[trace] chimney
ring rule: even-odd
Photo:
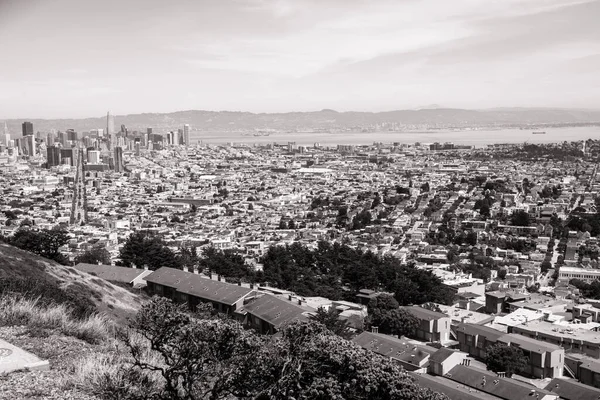
[[[372,326],[372,333],[378,333],[378,327],[376,326]]]
[[[183,267],[183,271],[185,272],[189,272],[188,267],[184,265]]]
[[[288,296],[288,300],[291,301],[293,300],[293,297],[290,293]]]
[[[254,289],[254,284],[250,283],[250,289]]]
[[[194,274],[199,274],[199,268],[194,268],[193,271]]]
[[[148,270],[148,265],[144,265],[144,270]]]
[[[302,305],[302,299],[298,299],[298,305]]]
[[[220,283],[221,281],[221,276],[219,275],[218,274],[217,279]]]
[[[238,281],[238,286],[242,286],[242,285],[241,281]]]
[[[133,269],[137,269],[137,267],[134,262],[133,264],[132,262],[131,266]]]
[[[209,279],[213,280],[212,279],[212,272],[209,271]]]

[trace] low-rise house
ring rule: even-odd
[[[499,376],[492,372],[464,365],[457,365],[445,375],[449,379],[457,383],[462,384],[474,389],[505,400],[528,400],[532,399],[543,400],[559,400],[559,395],[555,393],[547,391],[514,379]]]
[[[419,319],[419,326],[415,334],[417,339],[430,342],[441,342],[442,344],[450,340],[451,321],[449,316],[443,313],[429,310],[419,306],[411,306],[403,308]]]
[[[144,269],[139,269],[108,265],[97,264],[80,263],[74,266],[74,268],[80,271],[85,272],[105,280],[115,282],[125,283],[137,288],[146,286],[146,282],[144,278],[152,273],[152,271]]]
[[[468,323],[459,324],[456,330],[457,339],[461,351],[465,352],[474,357],[480,359],[484,359],[488,347],[496,343],[500,337],[506,334],[490,327],[489,327]]]
[[[249,288],[205,278],[199,275],[167,267],[162,267],[144,278],[147,282],[149,293],[164,296],[179,302],[186,303],[193,310],[201,303],[210,303],[219,312],[227,314],[232,314],[241,309],[246,298],[255,292],[253,288]]]
[[[434,375],[444,376],[446,374],[457,365],[463,364],[469,355],[463,352],[442,347],[432,354],[429,360],[428,372]]]
[[[561,399],[570,400],[596,400],[600,398],[600,389],[588,386],[588,385],[571,380],[561,379],[556,378],[551,380],[545,388],[547,391],[558,394]]]
[[[562,377],[564,368],[565,357],[564,350],[559,346],[547,343],[516,334],[506,334],[498,339],[498,343],[503,343],[507,345],[520,348],[528,360],[528,365],[521,373],[540,379]]]
[[[408,371],[416,371],[425,372],[431,356],[437,349],[414,344],[405,339],[399,339],[392,336],[365,331],[351,340],[365,349],[372,351],[382,356],[387,357],[400,364]]]
[[[309,307],[300,300],[293,299],[288,300],[269,294],[257,295],[259,296],[249,298],[238,313],[245,316],[244,324],[264,334],[274,334],[281,330],[285,325],[298,320],[306,320],[310,315],[315,313],[316,310]]]

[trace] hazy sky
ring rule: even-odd
[[[116,114],[196,109],[265,112],[318,110],[322,109],[379,111],[437,104],[446,107],[479,108],[521,106],[600,108],[600,0],[173,0],[0,0],[0,118],[43,118],[101,116],[108,110]]]

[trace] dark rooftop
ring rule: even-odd
[[[117,266],[93,264],[83,263],[79,263],[73,267],[80,271],[85,272],[106,280],[126,283],[130,283],[139,276],[147,272],[143,269],[137,269]]]
[[[194,296],[203,299],[229,305],[233,304],[253,291],[253,289],[247,288],[232,284],[216,281],[188,272],[166,267],[162,267],[151,274],[144,278],[146,281],[174,288],[179,292]]]

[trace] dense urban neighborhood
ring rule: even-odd
[[[600,224],[600,179],[597,175],[600,140],[546,144],[496,144],[478,148],[450,143],[375,143],[367,145],[299,145],[294,142],[247,145],[242,143],[212,144],[190,143],[189,126],[163,135],[148,132],[113,132],[115,122],[108,116],[107,131],[34,133],[30,123],[23,123],[23,136],[12,140],[6,128],[0,146],[0,166],[2,185],[0,224],[3,241],[88,274],[182,304],[194,311],[209,303],[219,315],[261,335],[288,335],[290,324],[317,320],[338,336],[394,362],[420,386],[456,399],[596,399],[600,397],[600,270],[598,263]]]

